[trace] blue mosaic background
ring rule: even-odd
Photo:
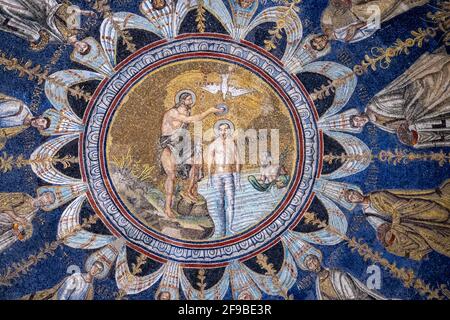
[[[422,189],[435,188],[450,177],[449,164],[442,167],[433,162],[418,162],[405,165],[393,166],[385,163],[375,162],[369,169],[357,175],[344,179],[361,187],[364,192],[383,189]],[[412,30],[427,26],[426,13],[433,10],[432,5],[414,9],[382,25],[382,29],[369,39],[353,44],[333,43],[333,51],[321,60],[336,61],[351,68],[360,62],[371,47],[385,47],[391,45],[398,38],[407,38]],[[77,265],[83,269],[83,265],[90,252],[63,247],[56,251],[54,255],[39,264],[25,275],[21,276],[11,287],[0,286],[0,299],[15,299],[36,291],[52,287],[67,275],[68,266]],[[393,256],[385,252],[376,239],[375,233],[368,223],[356,218],[363,213],[358,209],[351,213],[346,212],[349,222],[349,236],[363,239],[375,250],[383,252],[385,257],[391,261],[396,261],[399,267],[407,267],[416,271],[417,276],[432,285],[447,284],[450,278],[450,259],[433,251],[425,261],[418,262]],[[423,48],[414,47],[409,55],[402,55],[393,62],[389,69],[372,72],[359,77],[356,91],[346,108],[357,108],[362,111],[370,99],[377,93],[406,70],[425,52],[431,52],[442,46],[437,38],[424,44]],[[29,241],[16,244],[0,255],[0,272],[12,263],[18,261],[37,251],[47,242],[54,242],[59,218],[66,206],[49,213],[39,213],[34,222],[35,233]],[[368,277],[367,268],[371,263],[366,262],[357,254],[350,251],[344,243],[333,247],[320,247],[325,257],[324,262],[326,266],[343,269],[364,282]],[[25,60],[30,59],[37,64],[46,65],[56,48],[52,46],[41,52],[37,53],[30,50],[26,42],[14,36],[0,32],[0,50],[6,53]],[[44,184],[32,172],[29,167],[7,173],[0,173],[0,192],[22,192],[34,195],[37,188]],[[0,69],[0,92],[18,98],[31,105],[36,83],[17,77],[14,73]],[[300,14],[304,28],[304,35],[320,32],[320,16],[328,1],[324,0],[305,0],[301,6]],[[4,150],[10,155],[23,155],[27,157],[41,144],[49,138],[40,136],[35,130],[29,130],[9,142]],[[406,146],[399,146],[396,136],[377,130],[373,125],[368,125],[362,134],[358,135],[373,151],[400,148],[408,150]],[[415,290],[404,288],[401,282],[382,270],[382,288],[378,291],[387,297],[403,299],[423,299]],[[96,282],[95,291],[95,299],[113,299],[118,290],[111,274],[106,280]],[[314,283],[310,281],[301,289],[301,279],[309,275],[299,270],[298,286],[294,286],[291,292],[297,299],[315,299]],[[139,14],[138,6],[141,1],[123,0],[112,4],[113,12],[126,11]],[[62,57],[51,71],[81,67],[69,60],[71,48],[66,48]],[[267,30],[272,26],[266,25],[250,34],[247,39],[261,46],[267,35]],[[225,32],[220,24],[208,15],[207,24],[207,32]],[[154,299],[154,288],[138,295],[126,297],[130,299]],[[193,32],[197,29],[191,15],[182,28],[182,32]],[[35,114],[40,114],[51,106],[49,102],[41,93],[41,102]],[[149,36],[145,39],[134,38],[139,47],[156,39]],[[86,34],[98,38],[99,23]],[[71,1],[85,9],[90,9],[84,1]],[[271,250],[271,260],[277,260],[277,250]],[[303,82],[308,86],[308,77],[302,77]],[[278,299],[264,294],[263,299]],[[76,154],[75,144],[70,153]],[[280,53],[279,49],[272,52],[276,55]],[[269,0],[265,6],[273,5]],[[232,298],[229,292],[225,298]],[[90,210],[87,205],[83,210]],[[441,151],[429,149],[425,151]],[[263,9],[261,4],[259,11]]]

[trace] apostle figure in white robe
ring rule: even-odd
[[[48,128],[50,124],[50,119],[43,117],[35,117],[27,106],[20,100],[7,96],[0,93],[0,150],[4,148],[7,140],[21,133],[30,127],[33,127],[39,130],[44,130]]]
[[[81,10],[67,2],[61,4],[55,0],[0,0],[0,30],[13,34],[28,41],[32,50],[37,51],[43,50],[49,43],[67,43],[73,45],[78,52],[83,53],[87,53],[90,48],[86,43],[77,39],[80,27],[81,15],[92,15],[93,13]]]
[[[329,4],[322,14],[321,21],[322,30],[329,40],[336,40],[350,43],[360,41],[371,36],[380,28],[379,24],[387,21],[413,8],[427,4],[430,0],[329,0]],[[376,15],[380,15],[378,20]]]
[[[308,271],[313,272],[317,274],[316,283],[316,294],[318,300],[385,300],[385,298],[377,293],[369,289],[357,279],[348,273],[335,269],[331,269],[325,268],[321,265],[321,261],[317,255],[308,255],[305,259],[304,264]]]
[[[94,300],[94,284],[96,280],[103,280],[109,275],[112,267],[115,263],[118,254],[124,243],[123,239],[118,239],[90,255],[85,264],[86,273],[77,272],[65,278],[54,287],[22,297],[21,300]]]
[[[77,272],[67,277],[57,285],[50,289],[39,292],[23,297],[22,300],[93,300],[94,296],[94,280],[100,278],[106,268],[103,263],[97,260],[90,268],[87,273],[81,273]]]
[[[19,193],[0,193],[0,253],[12,246],[15,242],[19,241],[23,242],[29,239],[33,233],[33,226],[32,222],[37,212],[45,206],[50,205],[55,201],[53,194],[49,193],[44,193],[35,198],[34,198],[27,194]]]
[[[366,110],[366,114],[371,122],[383,130],[397,135],[401,143],[417,148],[444,147],[450,146],[450,57],[446,52],[444,47],[433,53],[426,53],[403,74],[372,99]]]

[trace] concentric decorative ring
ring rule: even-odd
[[[317,119],[314,108],[308,100],[306,91],[296,78],[290,76],[283,68],[280,62],[253,45],[246,43],[237,43],[224,36],[198,36],[180,37],[173,41],[145,47],[122,63],[113,77],[102,82],[89,106],[84,120],[86,129],[80,142],[80,151],[82,155],[82,174],[90,189],[89,195],[90,203],[114,235],[125,237],[129,246],[159,261],[172,260],[191,266],[215,266],[224,265],[232,260],[248,258],[273,245],[286,230],[299,221],[300,216],[307,208],[312,196],[312,189],[320,168],[321,149],[320,144],[320,136],[316,123]],[[163,66],[174,62],[194,58],[205,58],[231,62],[252,71],[275,89],[289,110],[296,132],[297,147],[298,151],[295,172],[287,194],[282,202],[272,214],[244,234],[218,241],[193,242],[174,239],[151,230],[136,219],[121,203],[110,181],[105,154],[105,143],[108,127],[115,109],[130,88],[147,74]]]

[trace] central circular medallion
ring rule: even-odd
[[[126,239],[129,246],[158,260],[172,260],[188,265],[222,265],[232,260],[248,258],[276,243],[283,232],[297,223],[311,200],[313,184],[318,172],[321,152],[314,111],[307,101],[306,94],[298,80],[286,73],[276,59],[268,56],[260,49],[246,43],[237,43],[228,38],[208,35],[201,37],[181,37],[173,41],[146,47],[121,63],[114,77],[106,80],[100,85],[85,115],[86,129],[80,146],[83,156],[82,174],[90,189],[89,196],[91,204],[112,232]]]

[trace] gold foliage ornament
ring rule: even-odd
[[[450,36],[450,1],[443,1],[438,4],[438,11],[435,13],[429,12],[427,16],[435,26],[426,28],[418,28],[417,30],[411,31],[411,37],[405,40],[397,39],[395,43],[390,47],[386,48],[375,47],[371,49],[371,53],[365,55],[364,59],[360,64],[355,66],[354,69],[355,74],[360,76],[368,72],[369,70],[376,71],[378,67],[382,69],[388,69],[393,59],[403,54],[408,55],[413,47],[422,48],[425,42],[429,41],[436,36],[441,31],[444,35],[443,37],[445,45],[449,46]]]
[[[280,280],[272,263],[269,263],[268,258],[266,255],[262,254],[258,254],[256,258],[256,261],[259,266],[266,272],[266,275],[271,277],[274,285],[276,286],[279,292],[280,296],[284,298],[286,300],[292,300],[294,299],[293,295],[289,295],[287,290],[281,285]]]
[[[204,269],[200,269],[198,272],[197,278],[198,280],[197,285],[199,288],[200,296],[200,300],[205,300],[205,296],[206,284],[205,279],[206,281],[206,272]]]
[[[55,255],[56,250],[63,246],[65,240],[75,235],[79,231],[90,227],[97,223],[99,219],[98,215],[93,215],[88,218],[84,219],[81,225],[65,235],[65,236],[57,240],[50,243],[46,243],[37,253],[29,255],[29,258],[24,259],[17,263],[14,263],[7,267],[5,272],[0,275],[0,286],[11,286],[13,281],[21,276],[26,274],[35,266],[40,262],[45,260],[51,256]]]
[[[311,96],[313,100],[322,100],[334,93],[337,87],[354,75],[361,76],[367,73],[371,70],[375,72],[379,69],[388,69],[394,58],[398,57],[403,54],[409,55],[413,47],[422,48],[424,44],[437,36],[438,34],[443,33],[443,42],[447,47],[450,43],[450,1],[443,1],[438,4],[438,9],[436,13],[428,12],[427,16],[435,27],[421,28],[411,31],[411,37],[405,40],[397,39],[393,45],[387,48],[375,47],[370,50],[370,54],[366,54],[362,62],[353,67],[353,72],[346,75],[341,78],[330,81],[325,85],[322,85],[319,89],[315,89]]]
[[[368,161],[372,162],[376,160],[387,163],[394,166],[401,165],[406,165],[412,162],[422,161],[423,162],[437,162],[438,165],[442,167],[450,163],[450,153],[445,153],[442,149],[440,152],[418,153],[407,151],[408,150],[395,149],[394,151],[388,150],[383,150],[376,154],[368,153],[352,155],[342,154],[338,155],[330,153],[324,156],[324,161],[330,165],[336,162],[343,163],[347,161]]]
[[[135,263],[132,264],[132,268],[131,273],[132,276],[137,276],[143,272],[142,267],[147,263],[148,259],[148,257],[142,254],[137,258]],[[119,291],[116,295],[116,300],[123,300],[126,296],[127,294],[125,290],[119,290]]]
[[[36,81],[40,85],[47,81],[54,84],[61,86],[65,86],[65,84],[53,78],[48,75],[49,71],[47,70],[43,70],[40,65],[33,66],[33,62],[30,60],[24,61],[20,61],[16,58],[12,57],[8,57],[5,53],[0,50],[0,65],[4,66],[4,69],[10,71],[16,71],[21,78],[26,77],[30,81]],[[91,98],[91,94],[83,91],[79,86],[75,86],[70,88],[67,88],[67,92],[72,96],[78,99],[82,99],[87,103]]]
[[[122,40],[123,45],[125,45],[127,50],[132,53],[136,52],[137,49],[135,44],[133,42],[133,38],[130,33],[126,30],[122,30],[118,23],[114,20],[113,13],[109,4],[109,0],[97,0],[92,4],[92,8],[102,15],[105,19],[109,19],[114,29],[118,33]]]
[[[30,43],[30,46],[31,50],[38,52],[44,50],[48,45],[50,41],[50,37],[49,33],[45,30],[39,30],[39,40],[35,42]]]
[[[287,0],[283,0],[284,5],[283,9],[284,13],[281,16],[276,22],[276,24],[274,28],[268,31],[270,38],[265,40],[264,41],[265,48],[267,51],[271,51],[277,48],[277,44],[283,37],[282,33],[286,26],[288,17],[293,14],[296,15],[300,10],[299,5],[303,0],[293,0],[291,1]]]
[[[61,164],[64,169],[68,169],[73,164],[79,164],[79,158],[71,155],[67,155],[61,158],[55,157],[40,157],[36,159],[30,160],[25,158],[22,154],[16,157],[8,155],[5,151],[0,157],[0,172],[6,173],[14,170],[15,169],[20,169],[26,166],[34,164],[50,164],[54,165]]]
[[[205,31],[205,26],[206,18],[205,16],[206,10],[204,6],[204,0],[199,0],[198,2],[197,11],[197,15],[195,20],[197,24],[197,29],[200,33],[204,33]]]
[[[402,281],[405,288],[414,288],[420,295],[425,296],[430,300],[434,299],[443,300],[447,297],[442,293],[443,284],[438,288],[434,288],[417,277],[412,269],[400,268],[394,263],[391,263],[378,252],[369,247],[369,245],[355,238],[351,238],[332,227],[328,223],[317,218],[315,214],[307,212],[304,217],[305,223],[316,226],[322,229],[325,229],[341,238],[353,252],[357,252],[365,261],[370,261],[378,264],[387,270],[394,277]]]

